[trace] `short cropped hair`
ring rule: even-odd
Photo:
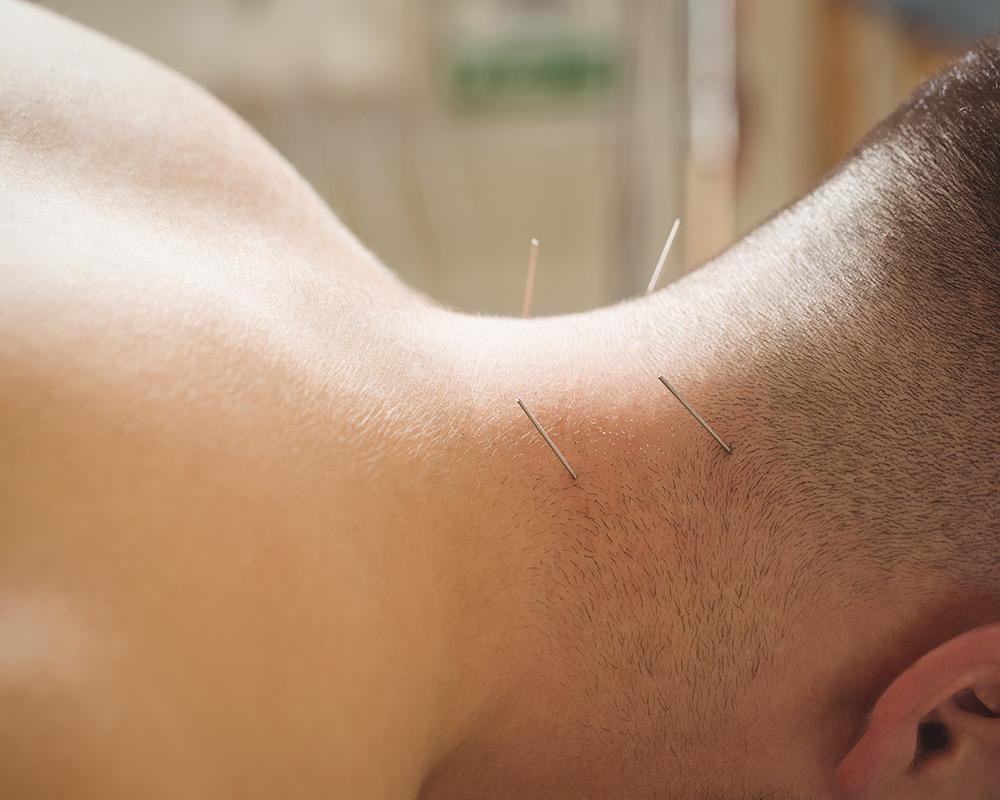
[[[564,505],[547,483],[524,520],[550,519],[559,535],[541,543],[529,576],[538,582],[534,620],[553,650],[568,653],[562,685],[587,711],[573,732],[590,761],[642,765],[646,787],[662,787],[662,797],[697,797],[698,777],[671,775],[668,764],[685,763],[684,753],[709,751],[722,740],[752,742],[754,721],[765,714],[769,696],[754,681],[797,647],[793,630],[816,599],[865,609],[886,585],[940,599],[953,591],[1000,597],[1000,406],[1000,39],[989,39],[921,86],[899,110],[877,127],[819,188],[760,228],[692,282],[716,280],[735,314],[753,315],[741,300],[740,270],[747,264],[779,277],[769,322],[723,341],[728,367],[702,411],[731,425],[732,457],[722,457],[708,436],[695,437],[674,463],[663,464],[628,446],[598,445],[617,459],[614,467],[558,492],[574,500]]]
[[[804,516],[825,516],[832,532],[825,558],[843,562],[852,593],[875,593],[888,578],[1000,595],[1000,345],[1000,38],[981,43],[948,68],[923,84],[908,101],[868,136],[832,180],[873,193],[831,231],[827,249],[814,255],[846,281],[859,281],[862,304],[833,310],[833,328],[806,338],[771,363],[767,392],[774,455],[790,466],[796,485],[794,498]]]

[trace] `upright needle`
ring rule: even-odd
[[[522,317],[526,318],[530,316],[539,247],[539,241],[535,238],[530,239],[529,261],[529,265],[522,307]]]
[[[516,401],[537,430],[542,436],[548,445],[574,480],[577,480],[577,474],[570,465],[567,460],[555,444],[549,435],[519,397]]]
[[[678,217],[674,222],[653,273],[647,288],[646,294],[651,293],[655,288],[661,274],[664,265],[680,225],[680,220]]]
[[[732,453],[731,447],[723,441],[715,431],[704,419],[686,400],[679,391],[675,388],[661,375],[658,379],[674,396],[696,419],[711,435],[721,446],[727,455]]]

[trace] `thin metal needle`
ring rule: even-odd
[[[529,265],[522,307],[522,317],[526,318],[530,316],[534,285],[539,247],[539,242],[536,238],[532,238],[530,242],[529,259]]]
[[[680,225],[680,220],[678,217],[674,222],[653,273],[647,288],[646,294],[651,293],[655,288],[661,274],[664,265]]]
[[[570,465],[567,460],[542,426],[520,398],[516,398],[518,404],[555,454],[574,480],[577,480],[577,474]]]
[[[721,446],[727,455],[732,453],[731,447],[723,441],[715,431],[704,419],[686,400],[679,391],[675,388],[661,375],[658,379],[713,437]]]

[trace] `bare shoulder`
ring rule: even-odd
[[[211,204],[214,218],[248,219],[278,212],[293,199],[295,216],[301,217],[323,205],[310,196],[316,207],[303,207],[309,191],[287,163],[228,109],[196,85],[140,53],[73,22],[18,0],[0,0],[0,170],[32,181],[37,191],[56,185],[65,192],[77,192],[81,201],[101,200],[111,206],[141,204],[152,213],[168,210],[176,215],[178,194],[187,197],[189,216],[176,221],[191,222]]]
[[[50,404],[54,420],[89,419],[84,431],[93,439],[104,430],[117,443],[144,424],[183,428],[187,411],[221,431],[239,418],[235,408],[271,408],[272,400],[293,416],[299,402],[316,407],[312,389],[329,379],[317,349],[345,353],[362,346],[371,297],[405,296],[405,290],[361,247],[284,159],[228,109],[194,84],[133,50],[28,3],[0,0],[0,387],[9,421],[15,405],[37,423]],[[109,427],[96,426],[83,412],[89,405],[109,418]],[[56,424],[33,428],[56,442]],[[203,430],[189,426],[191,440]],[[250,420],[238,433],[249,436]]]
[[[64,283],[81,268],[98,266],[130,274],[141,288],[143,272],[155,270],[176,282],[221,279],[236,287],[272,292],[263,300],[281,302],[326,281],[348,308],[377,284],[379,291],[404,291],[342,225],[288,162],[237,116],[203,89],[144,55],[84,27],[19,0],[0,0],[0,270],[59,270]]]

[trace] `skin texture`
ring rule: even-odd
[[[0,8],[0,559],[0,787],[11,797],[678,798],[843,798],[870,776],[893,736],[912,750],[916,734],[884,713],[863,739],[878,697],[920,697],[926,681],[899,678],[925,654],[944,645],[938,669],[959,676],[969,649],[947,643],[1000,618],[997,533],[996,270],[951,281],[893,263],[899,197],[921,197],[919,148],[897,151],[876,137],[816,192],[700,271],[654,296],[577,316],[529,320],[470,317],[439,308],[402,285],[343,228],[293,170],[215,100],[139,55],[27,5],[3,2]],[[993,797],[995,725],[970,734],[985,755],[951,758],[947,796],[903,763],[909,785],[879,778],[891,797]],[[942,253],[981,239],[989,254],[990,219],[955,184],[944,198],[969,212],[939,237]],[[735,448],[728,457],[655,379],[664,373]],[[580,474],[572,481],[514,403],[522,396]],[[995,672],[975,672],[979,697],[996,698]],[[936,253],[908,252],[906,264],[938,264]],[[948,323],[922,326],[946,307]]]

